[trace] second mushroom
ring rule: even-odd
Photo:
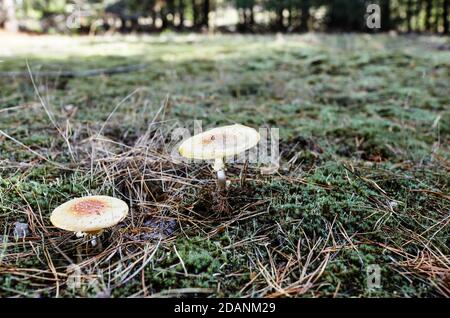
[[[260,139],[260,134],[253,128],[238,124],[215,128],[196,135],[184,141],[179,148],[179,152],[184,158],[203,160],[214,160],[213,168],[217,175],[218,186],[219,190],[226,190],[225,159],[231,157],[241,154],[257,145]]]

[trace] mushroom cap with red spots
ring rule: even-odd
[[[53,225],[64,230],[76,232],[97,232],[101,230],[115,225],[124,219],[128,213],[128,205],[123,201],[114,197],[104,196],[85,196],[87,197],[75,198],[57,207],[51,214],[50,220]]]

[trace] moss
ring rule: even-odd
[[[162,104],[166,104],[161,120],[170,126],[175,120],[190,127],[192,120],[202,120],[204,128],[236,122],[252,126],[280,128],[281,167],[277,175],[263,176],[251,169],[243,187],[235,181],[229,192],[230,214],[221,215],[215,207],[209,185],[184,190],[177,195],[177,212],[155,208],[153,202],[132,207],[133,219],[104,235],[104,244],[122,248],[107,261],[87,266],[86,273],[99,276],[98,286],[113,279],[111,296],[120,297],[143,293],[143,283],[151,293],[181,288],[210,288],[214,297],[266,296],[276,290],[270,289],[263,268],[274,281],[278,273],[287,273],[280,284],[284,288],[297,284],[308,254],[312,261],[305,270],[310,274],[327,260],[323,273],[301,296],[378,297],[432,297],[441,295],[437,286],[442,283],[439,275],[404,265],[418,256],[432,262],[423,243],[437,255],[449,255],[448,228],[440,226],[450,208],[446,195],[449,191],[450,178],[445,173],[445,160],[449,157],[450,113],[448,109],[449,52],[430,51],[425,37],[413,42],[403,37],[351,35],[342,42],[342,35],[318,35],[287,36],[280,42],[269,36],[203,38],[199,44],[182,41],[161,41],[157,38],[134,40],[123,36],[119,42],[82,38],[72,39],[78,45],[69,51],[61,48],[59,39],[32,38],[32,45],[12,47],[13,55],[1,57],[0,71],[27,70],[25,58],[29,63],[51,119],[38,101],[34,87],[28,78],[0,78],[0,130],[22,144],[0,134],[0,230],[6,239],[1,248],[0,260],[9,270],[0,273],[0,296],[55,296],[55,286],[45,273],[51,272],[43,252],[47,250],[57,271],[64,273],[70,263],[63,254],[75,260],[75,238],[52,229],[47,218],[52,209],[69,198],[94,193],[126,195],[129,180],[125,177],[117,188],[90,166],[91,138],[103,126],[102,135],[115,143],[105,143],[105,151],[126,152],[148,129]],[[162,242],[149,264],[141,272],[123,285],[119,281],[127,276],[122,271],[136,261],[143,244],[155,245],[153,241],[132,240],[135,223],[149,216],[177,219],[180,228]],[[116,75],[66,79],[40,76],[37,70],[85,70],[143,63],[142,71]],[[371,264],[380,265],[383,288],[370,292],[366,287],[366,267]],[[31,237],[15,243],[12,233],[15,221],[39,224],[31,229]],[[95,296],[100,292],[92,284],[75,291],[68,289],[61,278],[60,296]],[[10,272],[10,268],[44,270],[29,280]],[[240,180],[240,167],[230,167],[228,173],[231,180]],[[60,132],[65,135],[75,154],[73,159]],[[58,162],[68,169],[60,169],[42,158]],[[98,255],[92,251],[83,256],[87,259]],[[148,180],[149,189],[160,185]],[[155,206],[165,206],[162,199]],[[120,50],[125,42],[128,50]]]

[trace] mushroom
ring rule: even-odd
[[[215,128],[196,135],[184,141],[179,148],[179,152],[183,157],[191,159],[208,160],[214,160],[213,169],[217,172],[218,186],[220,190],[226,189],[225,163],[225,159],[242,153],[251,148],[257,145],[260,139],[260,134],[253,128],[238,124]]]
[[[112,227],[124,219],[128,212],[128,205],[123,201],[114,197],[104,196],[85,196],[87,197],[76,198],[64,203],[53,210],[50,219],[51,223],[58,228],[69,231],[75,232],[78,237],[88,236],[92,237],[91,243],[94,247],[97,244],[96,237],[106,228]]]

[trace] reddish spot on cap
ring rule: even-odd
[[[72,210],[75,214],[82,215],[96,214],[99,215],[105,207],[105,203],[103,201],[96,199],[88,199],[90,200],[85,200],[75,203],[73,207],[72,206]]]
[[[212,136],[206,136],[202,139],[202,143],[206,145],[214,142],[216,138],[213,134]]]

